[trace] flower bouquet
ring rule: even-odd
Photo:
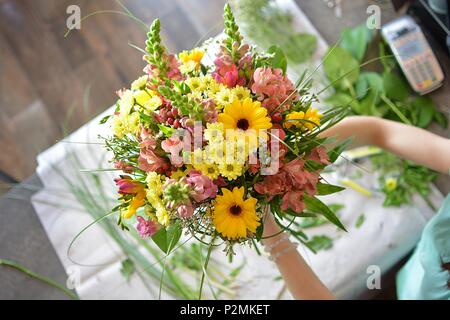
[[[335,107],[323,113],[312,107],[318,97],[311,92],[311,80],[305,73],[295,85],[286,76],[286,57],[276,45],[264,53],[244,43],[229,5],[224,8],[225,29],[213,62],[206,63],[206,48],[197,48],[174,55],[167,52],[160,39],[160,20],[153,22],[147,35],[144,74],[131,84],[131,88],[119,90],[115,113],[101,120],[111,124],[113,136],[104,138],[106,148],[113,153],[114,168],[123,172],[115,181],[118,187],[120,204],[111,211],[120,213],[118,224],[125,230],[134,224],[142,237],[150,237],[166,254],[172,250],[183,233],[211,246],[224,244],[226,254],[233,256],[233,245],[247,243],[256,247],[262,236],[265,214],[270,210],[274,215],[276,222],[304,244],[307,237],[297,227],[296,218],[322,216],[340,228],[346,230],[333,211],[316,196],[340,192],[343,188],[326,183],[320,173],[336,159],[345,146],[339,144],[328,150],[323,146],[330,141],[318,135],[342,119],[346,113],[346,107]]]

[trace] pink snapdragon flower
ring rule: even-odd
[[[178,215],[182,218],[189,218],[193,215],[194,211],[194,208],[191,202],[189,201],[187,202],[185,202],[185,203],[178,206],[177,211]]]
[[[142,217],[137,215],[137,219],[138,223],[136,227],[137,230],[141,238],[145,238],[153,236],[159,229],[159,224],[155,222],[150,220],[146,220]]]
[[[254,82],[251,87],[252,92],[257,95],[258,99],[262,102],[262,106],[266,107],[271,112],[287,99],[291,94],[293,95],[288,100],[294,101],[294,100],[298,99],[298,95],[293,93],[295,90],[293,83],[284,75],[281,69],[274,69],[267,67],[260,67],[255,70],[253,74],[253,80]],[[285,103],[285,105],[277,110],[277,111],[281,112],[287,109],[290,103]]]
[[[218,192],[218,188],[216,184],[214,184],[212,180],[206,176],[202,175],[199,171],[191,171],[188,176],[187,181],[193,188],[193,192],[192,197],[196,202],[200,202],[205,200],[209,198],[215,198]]]

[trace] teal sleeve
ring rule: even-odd
[[[412,256],[397,275],[397,295],[399,299],[431,299],[450,300],[450,272],[442,268],[442,264],[446,263],[450,263],[450,195],[448,195],[439,211],[427,224],[424,229],[420,240]]]

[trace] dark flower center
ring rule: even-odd
[[[247,119],[241,119],[237,121],[237,128],[238,128],[245,131],[246,130],[249,128],[249,123]]]
[[[242,211],[241,207],[237,205],[235,205],[231,207],[230,208],[229,210],[231,214],[235,215],[239,215]]]

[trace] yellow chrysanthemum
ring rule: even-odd
[[[206,124],[206,128],[204,131],[204,138],[206,141],[213,142],[222,142],[224,138],[223,135],[224,128],[222,123],[218,122],[214,123],[208,123]]]
[[[231,90],[235,98],[239,100],[243,100],[250,97],[250,90],[247,88],[241,86],[237,86],[231,89]]]
[[[230,180],[234,180],[241,176],[243,172],[243,164],[235,162],[236,163],[227,163],[225,158],[219,166],[219,171],[221,175],[229,179]]]
[[[313,108],[309,108],[306,113],[302,111],[298,112],[292,112],[287,115],[284,123],[284,127],[288,129],[293,126],[300,129],[313,130],[315,127],[320,125],[320,119],[322,118],[322,114],[319,113],[317,109]],[[305,121],[294,121],[296,120],[307,120]]]
[[[231,105],[225,107],[224,112],[218,115],[218,121],[224,124],[224,130],[231,129],[235,129],[245,134],[250,133],[257,133],[258,130],[263,129],[270,129],[272,126],[271,120],[267,115],[267,109],[261,106],[260,102],[254,101],[250,98],[247,98],[241,101],[236,99]]]
[[[224,237],[228,239],[238,239],[247,238],[248,232],[255,233],[257,228],[260,224],[259,218],[256,213],[256,206],[257,200],[251,197],[244,200],[244,188],[235,188],[231,191],[222,187],[222,195],[217,196],[213,216],[213,223],[217,231]]]
[[[149,198],[158,197],[162,194],[164,181],[163,182],[163,177],[155,172],[149,172],[146,177],[146,181],[148,188],[148,193],[147,197]]]
[[[155,209],[156,209],[156,213],[155,214],[157,219],[160,224],[164,226],[168,226],[170,222],[170,214],[168,210],[166,209],[165,205],[161,204],[162,203],[157,203]]]
[[[130,114],[120,114],[119,116],[115,116],[112,123],[112,130],[115,136],[121,138],[127,134],[131,133],[132,134],[137,134],[140,129],[140,124],[139,122],[140,118],[138,113],[136,112]]]
[[[207,163],[206,161],[201,164],[194,165],[194,168],[202,173],[202,175],[204,175],[208,177],[212,180],[213,180],[217,179],[220,173],[217,165],[213,163]]]
[[[181,52],[178,56],[181,63],[180,70],[183,73],[189,73],[200,68],[200,63],[203,57],[205,52],[204,51],[197,48],[192,49],[194,50],[189,51],[185,51]]]
[[[231,89],[224,87],[222,87],[214,96],[214,101],[219,109],[222,109],[228,106],[233,103],[236,99]]]
[[[179,169],[177,170],[172,172],[171,176],[169,177],[172,179],[179,180],[187,175],[189,170],[183,170]]]
[[[147,83],[149,78],[147,75],[144,75],[140,77],[139,78],[132,82],[131,87],[132,90],[139,90],[144,89]]]
[[[219,83],[215,81],[215,79],[209,74],[199,77],[200,80],[202,85],[205,89],[205,90],[209,90],[216,86],[219,86],[219,90],[220,88]]]
[[[200,77],[191,77],[187,79],[186,78],[185,83],[188,85],[192,92],[200,92],[206,89],[206,87]]]

